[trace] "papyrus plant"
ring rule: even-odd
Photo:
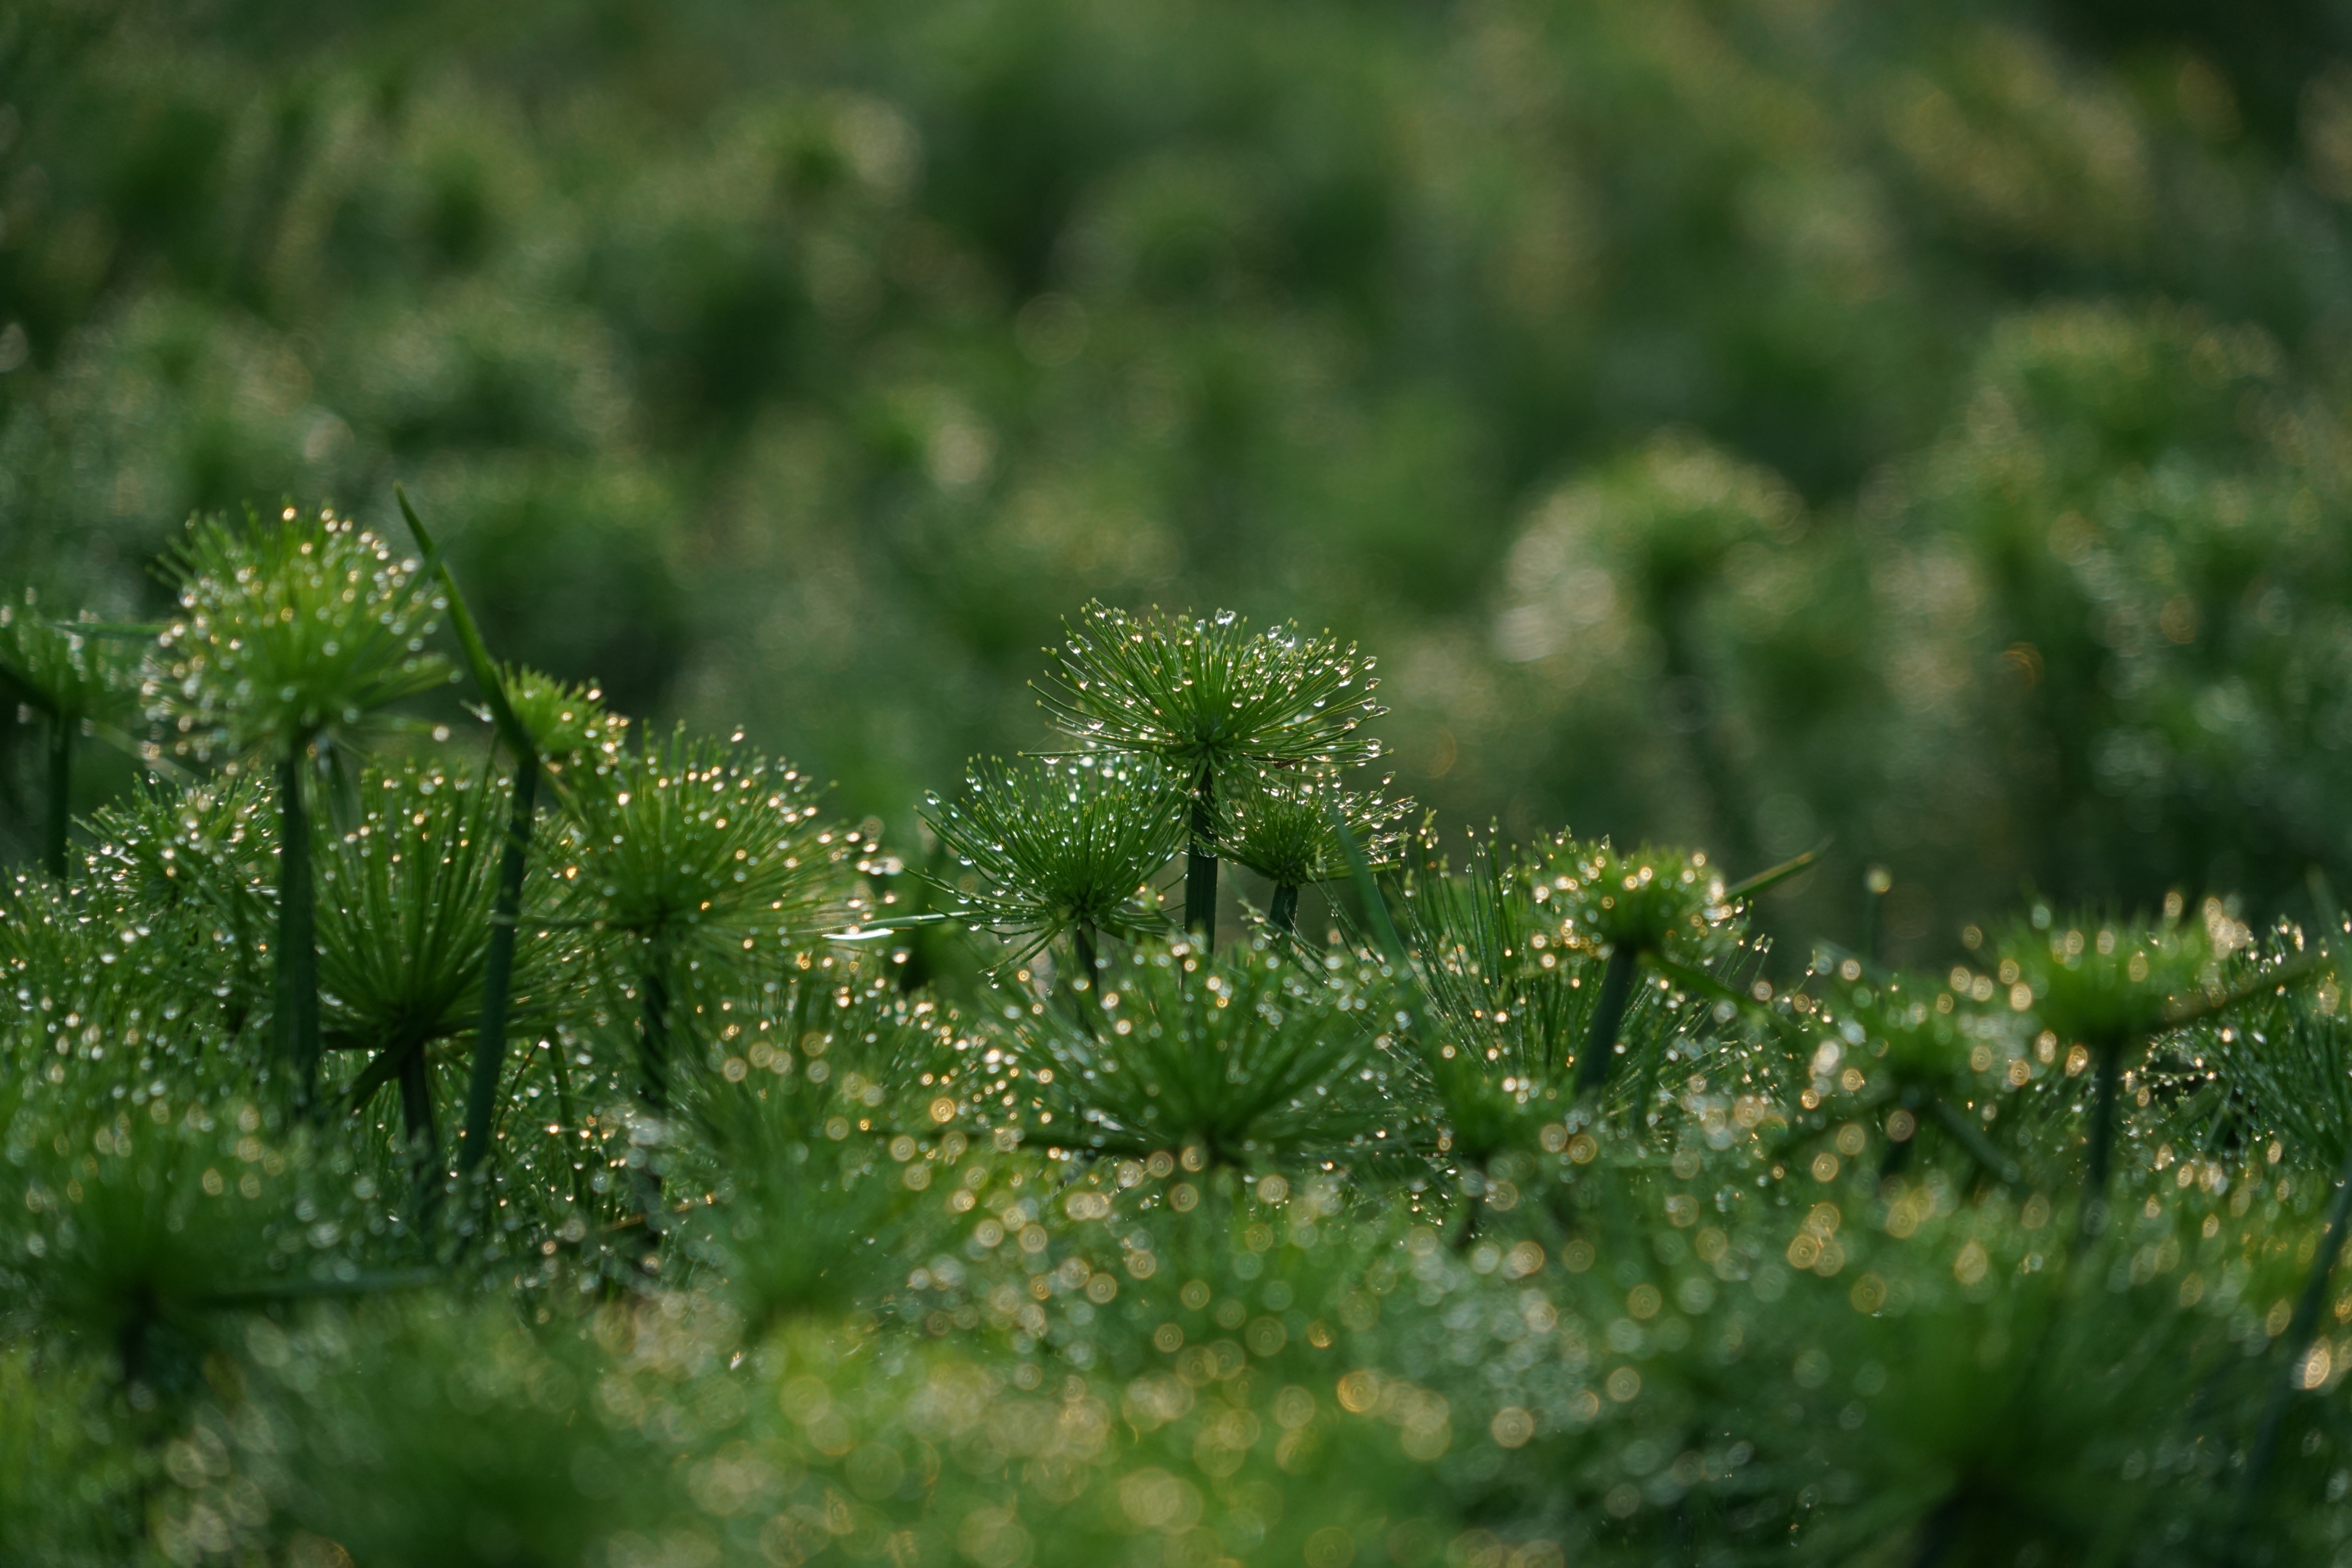
[[[179,605],[149,657],[142,688],[151,718],[164,726],[173,750],[197,759],[273,772],[280,816],[273,1023],[277,1058],[296,1105],[308,1109],[317,1101],[320,1044],[310,779],[314,761],[389,705],[446,683],[448,664],[425,649],[446,602],[422,562],[329,510],[307,516],[289,505],[276,519],[198,519],[165,559]]]
[[[1219,803],[1225,793],[1244,790],[1265,770],[1326,770],[1378,757],[1380,742],[1359,732],[1363,723],[1385,710],[1373,702],[1373,660],[1328,635],[1306,636],[1288,624],[1256,632],[1231,611],[1194,619],[1156,613],[1139,617],[1095,603],[1066,626],[1056,673],[1037,689],[1055,726],[1085,746],[1151,756],[1186,779],[1192,791],[1184,925],[1206,941],[1213,941],[1217,879]]]

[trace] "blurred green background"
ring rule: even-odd
[[[1831,859],[1767,911],[1789,935],[1864,941],[1864,867],[1891,873],[1874,940],[1922,958],[2023,889],[2133,906],[2177,887],[2291,907],[2312,864],[2350,887],[2352,375],[2352,24],[2340,5],[1615,1],[1261,5],[1169,0],[362,4],[15,2],[0,34],[0,575],[119,616],[156,607],[151,563],[193,510],[329,500],[387,526],[395,479],[436,519],[500,653],[604,683],[633,712],[749,728],[905,836],[920,790],[953,783],[967,754],[1039,743],[1030,692],[1058,618],[1089,596],[1328,625],[1381,655],[1399,782],[1460,824],[1699,840],[1739,873],[1832,837]],[[9,829],[32,816],[36,729],[5,725]]]

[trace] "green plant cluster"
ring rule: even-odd
[[[1166,907],[1246,837],[1249,812],[1302,797],[1260,771],[1370,756],[1363,658],[1324,639],[1226,617],[1079,616],[1045,706],[1074,751],[973,771],[922,881],[786,764],[744,744],[625,726],[596,693],[500,667],[415,518],[415,563],[351,583],[354,620],[390,627],[420,593],[438,603],[490,720],[472,741],[370,727],[383,669],[433,656],[396,637],[365,666],[305,668],[339,729],[288,742],[284,690],[240,680],[322,635],[301,618],[254,616],[236,661],[194,661],[176,627],[144,649],[158,768],[184,713],[270,751],[165,773],[87,820],[67,876],[17,873],[0,907],[0,1560],[51,1563],[1167,1565],[2316,1563],[2352,1560],[2352,1298],[2339,1276],[2352,1035],[2336,910],[2261,930],[2178,894],[2132,918],[2033,906],[1934,973],[1827,949],[1774,964],[1748,906],[1787,867],[1734,882],[1699,853],[1578,839],[1355,830],[1334,787],[1315,882],[1244,884],[1240,929],[1180,923]],[[358,543],[297,516],[195,533],[255,604],[302,593],[317,552]],[[946,994],[921,973],[940,924],[961,925],[994,966],[969,994]],[[288,1055],[289,998],[317,1018],[315,1058]],[[310,899],[309,952],[286,947],[282,910]]]

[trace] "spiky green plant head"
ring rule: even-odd
[[[713,1203],[692,1216],[682,1242],[686,1251],[708,1268],[716,1288],[755,1326],[804,1314],[839,1316],[904,1279],[904,1247],[918,1215],[918,1196],[905,1183],[906,1167],[889,1158],[887,1141],[858,1133],[853,1144],[824,1141],[760,1143],[731,1177],[713,1188]],[[730,1139],[726,1149],[745,1148]]]
[[[95,615],[85,610],[68,621],[53,619],[42,609],[36,592],[27,588],[20,603],[0,604],[0,690],[13,684],[22,700],[52,717],[69,722],[87,721],[113,726],[134,720],[140,710],[142,644],[100,631]]]
[[[320,831],[314,863],[323,896],[319,930],[324,1032],[331,1045],[373,1052],[445,1040],[471,1026],[478,1011],[509,792],[497,778],[451,773],[432,763],[415,763],[363,770],[355,788],[356,818],[347,832]]]
[[[1683,591],[1717,568],[1734,548],[1755,542],[1786,544],[1798,536],[1802,521],[1802,504],[1783,480],[1767,469],[1741,462],[1691,437],[1669,435],[1653,441],[1643,452],[1621,464],[1599,488],[1597,510],[1615,534],[1615,543],[1633,555],[1654,591],[1670,594]]]
[[[1474,837],[1460,865],[1438,857],[1434,842],[1423,846],[1427,857],[1403,876],[1394,915],[1408,947],[1418,957],[1417,975],[1399,978],[1398,1004],[1423,1016],[1413,1040],[1460,1156],[1476,1161],[1528,1136],[1549,1115],[1557,1117],[1562,1079],[1571,1066],[1596,994],[1599,963],[1583,937],[1562,919],[1545,845],[1516,849],[1493,837]]]
[[[0,1232],[0,1277],[15,1275],[22,1289],[10,1294],[44,1327],[123,1356],[123,1375],[164,1386],[191,1384],[223,1310],[236,1298],[300,1270],[310,1249],[293,1212],[314,1174],[306,1149],[273,1137],[268,1120],[225,1080],[222,1042],[212,1039],[201,1052],[173,1048],[165,1019],[152,1017],[152,1036],[116,1016],[75,1030],[61,1053],[23,1035],[7,1041],[5,1076],[18,1092],[0,1099],[0,1194],[16,1221]],[[313,1199],[308,1216],[333,1228],[330,1247],[346,1239],[341,1215]]]
[[[905,1242],[932,1229],[942,1211],[919,1197],[969,1144],[969,1132],[985,1122],[980,1101],[1000,1099],[1005,1086],[1002,1059],[935,998],[902,990],[895,963],[867,948],[803,950],[783,964],[749,969],[709,964],[685,976],[677,997],[681,1011],[715,1023],[677,1065],[660,1135],[665,1181],[709,1197],[678,1228],[679,1244],[706,1288],[732,1302],[754,1328],[790,1319],[839,1313],[904,1279]]]
[[[2082,1044],[2095,1053],[2117,1052],[2161,1029],[2180,1006],[2221,987],[2221,958],[2205,923],[2174,919],[2051,918],[2037,911],[2036,917],[2014,922],[1994,939],[1994,987],[2020,1012],[2030,1010],[2066,1045]]]
[[[1336,765],[1367,761],[1380,754],[1380,742],[1359,732],[1365,722],[1385,711],[1372,699],[1374,660],[1326,633],[1309,637],[1287,623],[1257,632],[1232,611],[1197,619],[1157,611],[1135,616],[1097,602],[1066,623],[1057,674],[1036,688],[1054,725],[1088,746],[1150,754],[1190,773],[1245,764]]]
[[[1621,854],[1606,841],[1592,846],[1563,841],[1553,854],[1550,879],[1535,883],[1535,897],[1559,910],[1571,933],[1581,933],[1586,945],[1611,949],[1623,947],[1684,963],[1704,962],[1737,940],[1736,911],[1722,877],[1700,852],[1647,847]]]
[[[2159,1055],[2172,1058],[2164,1068],[2151,1063],[2151,1078],[2161,1072],[2180,1093],[2169,1096],[2189,1115],[2220,1100],[2233,1127],[2251,1133],[2257,1143],[2278,1138],[2283,1147],[2328,1168],[2340,1168],[2352,1152],[2352,1018],[2347,1018],[2341,980],[2330,976],[2315,986],[2286,985],[2264,990],[2225,1014],[2210,1015],[2165,1042]],[[2276,962],[2307,949],[2314,933],[2286,926],[2271,933],[2265,957]],[[2196,1138],[2200,1147],[2210,1138],[2210,1131]]]
[[[1340,968],[1291,957],[1265,941],[1233,944],[1211,956],[1185,941],[1150,941],[1108,968],[1084,1004],[1099,1013],[1090,1030],[1050,1009],[1020,1024],[1017,1047],[1045,1091],[1037,1137],[1076,1147],[1129,1152],[1196,1147],[1213,1161],[1244,1164],[1313,1157],[1357,1157],[1402,1147],[1411,1113],[1400,1099],[1408,1068],[1391,1035],[1391,1015],[1375,1004],[1391,993],[1377,967],[1331,958]]]
[[[117,1065],[110,1072],[137,1073],[151,1057],[161,1068],[186,1056],[208,1058],[227,1047],[265,992],[266,967],[261,943],[271,908],[267,886],[223,886],[209,879],[164,901],[150,903],[101,870],[73,890],[21,873],[0,885],[0,981],[16,998],[22,1014],[0,1026],[0,1042],[40,1036],[42,1047],[100,1051]],[[55,1062],[38,1050],[24,1070],[46,1081]],[[248,1074],[252,1064],[237,1055],[235,1071]],[[0,1063],[0,1080],[11,1071]]]
[[[603,690],[593,682],[573,684],[525,667],[510,666],[499,672],[506,700],[537,747],[542,765],[559,775],[578,765],[593,766],[620,755],[628,721],[605,707]]]
[[[1220,784],[1216,843],[1220,853],[1280,886],[1303,887],[1347,877],[1352,869],[1339,826],[1342,821],[1369,869],[1386,868],[1402,860],[1413,804],[1410,798],[1383,796],[1390,779],[1370,790],[1348,790],[1342,774],[1330,769],[1264,770],[1248,784]]]
[[[1025,957],[1066,932],[1098,931],[1131,941],[1165,928],[1160,898],[1151,883],[1184,843],[1190,780],[1150,759],[1093,751],[1058,758],[976,762],[958,798],[928,797],[921,815],[962,870],[937,879],[969,921],[995,931],[1013,944],[1013,958]]]
[[[128,909],[159,911],[182,905],[221,912],[236,909],[257,913],[269,906],[276,865],[277,815],[261,779],[248,773],[211,775],[190,783],[147,777],[92,814],[88,823],[96,843],[89,855],[92,894]]]
[[[1881,977],[1826,978],[1822,986],[1822,1005],[1817,1015],[1831,1068],[1849,1060],[1885,1089],[1936,1089],[1956,1082],[1970,1071],[1979,1046],[1988,1044],[1987,1016],[1937,977],[1900,971]],[[2007,1041],[2000,1039],[1992,1054],[2007,1061]]]
[[[241,526],[216,517],[193,520],[188,535],[165,558],[180,605],[149,656],[142,689],[150,718],[170,727],[176,750],[202,757],[288,751],[329,731],[352,727],[388,704],[447,683],[455,674],[448,663],[425,647],[446,604],[419,559],[401,554],[383,538],[325,510],[311,517],[289,505],[275,521],[249,513]]]
[[[112,921],[129,942],[116,948],[117,961],[167,968],[184,1012],[217,1014],[230,1031],[263,1005],[267,984],[267,942],[276,911],[278,813],[261,778],[219,773],[188,783],[148,776],[91,816],[80,915]]]
[[[554,854],[558,901],[567,917],[648,938],[709,938],[747,951],[795,943],[853,917],[863,903],[858,876],[870,866],[874,847],[861,831],[830,825],[819,818],[819,787],[790,763],[758,753],[736,738],[724,742],[689,737],[682,727],[640,752],[622,752],[572,775],[571,817]]]

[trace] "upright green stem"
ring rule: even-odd
[[[1885,894],[1875,882],[1865,880],[1863,912],[1864,931],[1860,956],[1865,967],[1874,966],[1878,961],[1880,934],[1884,921],[1883,917]]]
[[[1296,885],[1277,885],[1274,889],[1268,908],[1268,921],[1274,928],[1286,933],[1295,934],[1300,889]]]
[[[1966,1492],[1957,1488],[1942,1500],[1923,1523],[1913,1560],[1913,1568],[1937,1568],[1947,1560],[1958,1539],[1959,1525],[1966,1508]]]
[[[520,895],[534,819],[535,795],[539,769],[534,758],[520,758],[514,774],[512,808],[485,961],[482,1004],[473,1058],[463,1144],[459,1156],[460,1173],[470,1173],[487,1153],[504,1058],[512,969],[519,926]]]
[[[1465,1251],[1477,1234],[1479,1215],[1487,1184],[1484,1160],[1466,1160],[1463,1161],[1462,1180],[1456,1194],[1461,1212],[1450,1244],[1455,1252]]]
[[[1917,1135],[1916,1128],[1911,1137],[1899,1142],[1889,1142],[1883,1153],[1878,1169],[1878,1180],[1882,1184],[1902,1173],[1907,1167]]]
[[[1098,1034],[1096,1016],[1099,1009],[1096,1000],[1099,981],[1099,970],[1097,934],[1091,926],[1080,922],[1072,932],[1076,973],[1072,978],[1073,1000],[1082,1024],[1090,1035]]]
[[[641,1097],[648,1110],[658,1115],[667,1111],[670,1047],[669,995],[666,968],[667,946],[658,933],[648,938],[648,958],[642,979]],[[641,1260],[650,1266],[667,1225],[663,1195],[665,1177],[657,1146],[646,1148],[644,1163],[634,1169],[633,1183],[645,1216],[645,1230],[640,1239]]]
[[[2008,1159],[1984,1136],[1979,1124],[1970,1121],[1943,1095],[1930,1095],[1927,1107],[1944,1129],[1990,1176],[2008,1185],[2014,1187],[2022,1177],[2014,1162]]]
[[[1703,597],[1700,582],[1686,578],[1652,584],[1653,625],[1660,629],[1667,680],[1696,710],[1689,712],[1686,731],[1696,772],[1716,826],[1712,841],[1722,848],[1727,865],[1754,862],[1746,819],[1735,804],[1745,796],[1741,775],[1702,654],[1698,608]]]
[[[1633,945],[1622,942],[1613,945],[1607,962],[1582,1059],[1578,1063],[1577,1086],[1580,1094],[1595,1093],[1604,1087],[1611,1073],[1615,1046],[1630,999],[1639,955]]]
[[[2120,1047],[2109,1045],[2096,1049],[2098,1074],[2089,1145],[2085,1192],[2077,1244],[2085,1245],[2105,1227],[2109,1168],[2116,1123],[2123,1051]]]
[[[278,784],[281,809],[278,900],[273,1025],[278,1058],[291,1073],[296,1108],[307,1113],[316,1109],[320,1047],[314,891],[310,866],[310,836],[304,799],[302,762],[308,741],[297,741],[280,761]]]
[[[470,1079],[459,1171],[469,1174],[487,1155],[503,1062],[521,890],[533,825],[540,765],[535,741],[513,710],[467,604],[446,562],[436,568],[448,597],[451,622],[469,669],[488,707],[499,734],[515,755],[514,797],[485,964],[482,1005]],[[394,486],[399,507],[426,558],[438,559],[433,540],[400,485]],[[560,1049],[557,1057],[560,1083],[562,1072]]]
[[[646,960],[641,978],[640,1099],[647,1110],[657,1117],[667,1110],[670,1046],[669,994],[666,971],[667,945],[657,931],[646,938]],[[632,1184],[644,1214],[645,1228],[640,1239],[641,1260],[650,1266],[665,1228],[663,1193],[665,1180],[657,1148],[646,1147],[641,1165],[633,1159]]]
[[[51,715],[49,729],[49,783],[44,860],[50,875],[62,884],[67,879],[72,769],[72,742],[75,722],[70,715],[60,712]]]
[[[1214,853],[1214,782],[1213,766],[1202,764],[1192,798],[1191,835],[1187,857],[1185,919],[1186,929],[1197,934],[1203,948],[1213,947],[1219,860]]]
[[[574,1203],[584,1217],[593,1209],[577,1137],[582,1130],[570,1085],[564,1046],[559,1041],[551,1041],[548,1046],[557,1094],[559,1117],[562,1131],[566,1163],[571,1167]]]
[[[404,1129],[408,1143],[415,1208],[420,1226],[437,1201],[441,1173],[436,1121],[426,1057],[420,1044],[404,1047],[398,1075]]]
[[[1331,808],[1330,819],[1350,868],[1350,873],[1376,941],[1400,976],[1412,973],[1410,958],[1373,874],[1339,806],[1335,803]]]
[[[641,984],[642,1014],[641,1046],[641,1094],[648,1105],[657,1110],[666,1107],[669,1049],[668,990],[665,972],[664,947],[658,935],[649,939],[649,954]]]

